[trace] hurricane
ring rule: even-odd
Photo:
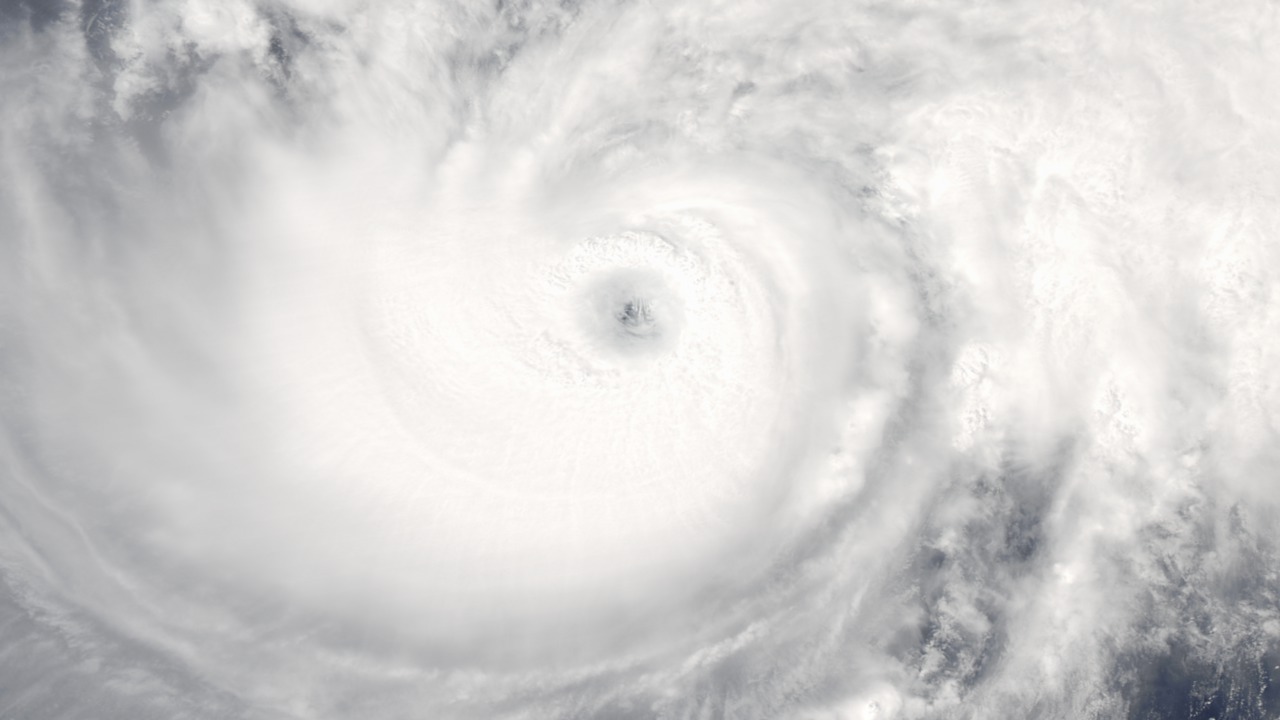
[[[1271,1],[1130,3],[924,0],[8,0],[0,6],[0,717],[29,719],[820,720],[967,718],[1280,718],[1280,11]]]

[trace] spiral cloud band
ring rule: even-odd
[[[1272,718],[1280,715],[1280,192],[1280,21],[1274,3],[776,2],[346,0],[11,0],[0,19],[0,718],[783,718]]]

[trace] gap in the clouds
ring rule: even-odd
[[[931,511],[908,577],[913,578],[920,612],[918,626],[894,639],[892,653],[915,669],[930,687],[951,687],[966,692],[975,688],[998,667],[1011,643],[1007,599],[1025,579],[1040,571],[1050,542],[1045,520],[1051,512],[1055,490],[1069,471],[1076,455],[1074,443],[1064,441],[1042,458],[1029,457],[1025,450],[1006,451],[1004,459],[989,471],[970,469],[959,473]]]
[[[1275,614],[1280,598],[1274,575],[1259,570],[1276,566],[1276,548],[1266,537],[1251,528],[1238,505],[1216,514],[1213,501],[1206,501],[1148,528],[1134,571],[1143,584],[1141,620],[1133,630],[1133,638],[1114,655],[1112,674],[1114,689],[1129,700],[1129,720],[1160,720],[1167,718],[1266,720],[1280,716],[1280,621]]]
[[[127,10],[121,0],[85,0],[80,9],[80,27],[91,55],[101,68],[116,61],[110,43],[112,34],[127,21]]]
[[[265,70],[266,79],[274,88],[279,99],[286,100],[290,92],[290,87],[303,54],[311,48],[315,42],[314,31],[304,25],[296,15],[277,7],[270,7],[262,10],[264,18],[270,28],[270,38],[266,49],[265,62],[267,66]],[[337,33],[342,29],[335,23],[325,23],[329,31]]]
[[[1131,720],[1163,720],[1167,718],[1186,718],[1190,720],[1268,720],[1280,716],[1280,690],[1276,687],[1280,676],[1280,646],[1261,652],[1251,642],[1231,649],[1218,658],[1192,646],[1185,638],[1176,638],[1168,642],[1165,651],[1148,654],[1123,654],[1118,662],[1117,676],[1124,679],[1116,684],[1125,697],[1132,698],[1127,717]]]

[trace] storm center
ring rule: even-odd
[[[625,269],[607,273],[588,286],[584,308],[583,324],[594,344],[605,352],[626,356],[642,356],[670,350],[678,337],[683,319],[683,309],[680,300],[659,274],[645,269]]]

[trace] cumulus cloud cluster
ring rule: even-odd
[[[29,718],[1056,718],[1273,717],[1280,713],[1280,444],[1280,244],[1280,19],[1267,1],[1045,6],[1028,2],[454,2],[450,0],[17,0],[0,10],[0,715]]]

